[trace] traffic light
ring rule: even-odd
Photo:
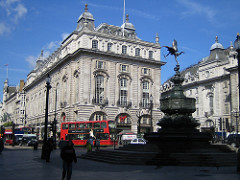
[[[222,118],[219,118],[218,121],[219,130],[222,130]]]
[[[54,124],[52,123],[50,123],[50,131],[54,131]]]
[[[1,126],[1,137],[4,137],[5,130],[4,126]]]

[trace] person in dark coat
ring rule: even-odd
[[[100,139],[98,135],[95,142],[96,151],[98,151],[100,148]]]
[[[73,145],[72,141],[68,141],[67,145],[66,146],[62,148],[61,153],[61,157],[63,161],[63,167],[62,176],[62,180],[65,178],[67,172],[67,180],[70,180],[71,179],[72,171],[72,162],[74,161],[76,164],[77,160],[75,150],[73,146]]]
[[[0,141],[0,155],[3,150],[4,148],[4,140],[1,136]]]
[[[46,143],[44,149],[45,147],[46,157],[46,162],[49,162],[50,160],[50,156],[51,152],[53,149],[53,139],[51,138],[49,138]]]

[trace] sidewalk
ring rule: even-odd
[[[72,180],[113,180],[148,180],[152,179],[171,180],[179,179],[190,180],[212,180],[216,179],[220,180],[231,180],[240,179],[240,174],[236,174],[236,167],[222,167],[218,168],[214,167],[190,167],[168,166],[161,167],[151,166],[127,165],[120,165],[110,164],[80,159],[79,158],[77,163],[73,165],[73,169]],[[28,147],[24,148],[18,147],[6,147],[0,156],[0,179],[9,180],[32,180],[30,179],[39,180],[61,180],[62,163],[60,156],[60,151],[59,149],[52,151],[50,162],[48,163],[41,159],[41,149],[35,150]],[[76,148],[77,157],[86,152],[87,151],[83,148]]]

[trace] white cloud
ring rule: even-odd
[[[24,16],[26,13],[27,15],[27,10],[22,4],[18,4],[16,8],[13,9],[14,12],[16,12],[14,18],[15,22],[19,22],[17,21]]]
[[[4,23],[0,23],[0,36],[6,33],[9,33],[10,32],[10,28],[7,27]]]
[[[0,0],[0,11],[7,13],[5,14],[7,15],[3,18],[1,18],[5,20],[1,23],[0,28],[0,36],[5,34],[6,32],[10,32],[14,29],[16,25],[19,21],[21,19],[26,15],[28,11],[26,7],[21,2],[21,0]]]
[[[209,21],[210,21],[214,20],[216,13],[216,11],[210,7],[205,5],[203,5],[199,3],[188,0],[178,0],[178,2],[185,6],[188,9],[181,14],[184,16],[184,17],[194,15],[203,15],[207,17]]]
[[[34,69],[36,62],[37,58],[33,56],[28,56],[26,59],[27,63],[28,62],[30,69]]]
[[[50,51],[54,50],[59,46],[59,42],[57,41],[51,41],[51,42],[44,46],[44,50],[50,50]]]
[[[59,47],[60,43],[59,41],[51,41],[51,42],[46,44],[42,49],[43,49],[43,59],[45,59],[49,57],[53,52],[54,51]],[[33,69],[35,68],[37,59],[41,56],[40,52],[39,54],[35,56],[31,55],[30,55],[26,58],[26,62],[28,62],[30,68]]]
[[[62,33],[61,38],[62,36],[62,40],[65,40],[69,35],[69,33]]]

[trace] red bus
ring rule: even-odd
[[[114,144],[114,138],[116,134],[116,125],[114,121],[108,120],[102,120],[100,121],[89,121],[69,122],[63,122],[61,125],[61,129],[60,140],[72,140],[73,144],[79,146],[85,146],[87,142],[87,141],[90,137],[91,136],[100,138],[100,145],[103,146],[110,146]]]

